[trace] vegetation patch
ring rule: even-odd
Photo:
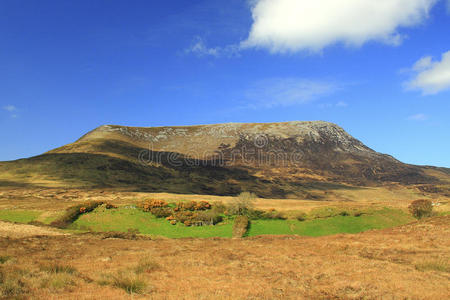
[[[415,268],[420,271],[434,271],[445,272],[450,273],[450,264],[448,260],[440,259],[436,259],[432,260],[428,260],[420,262],[415,264]]]
[[[66,228],[76,220],[78,219],[80,215],[91,212],[92,211],[99,206],[104,204],[109,208],[114,208],[114,206],[108,205],[101,201],[90,201],[92,202],[87,202],[77,205],[70,207],[66,210],[65,214],[56,220],[52,222],[51,223],[52,226],[60,228]]]
[[[203,238],[212,237],[232,237],[232,219],[226,218],[221,222],[214,226],[187,226],[180,222],[178,222],[174,225],[164,218],[159,218],[150,213],[142,211],[142,210],[132,206],[126,206],[111,210],[95,210],[90,213],[82,215],[71,225],[67,228],[74,230],[88,230],[96,232],[108,232],[109,237],[114,237],[123,238],[122,235],[126,235],[133,230],[137,230],[142,234],[146,234],[154,236],[162,236],[172,238],[195,237]],[[121,232],[118,237],[114,232]]]
[[[29,210],[22,210],[2,209],[4,210],[0,210],[0,220],[12,222],[23,223],[27,223],[36,220],[42,213],[41,211]]]
[[[308,236],[322,236],[343,233],[357,233],[372,229],[379,229],[388,228],[408,223],[414,220],[409,215],[400,210],[386,208],[381,210],[375,211],[370,214],[365,214],[358,217],[354,216],[344,216],[340,215],[328,218],[308,219],[303,221],[293,220],[254,220],[247,235],[252,236],[268,234],[273,234],[277,235],[286,234],[294,234]]]
[[[144,275],[161,269],[161,266],[150,258],[148,257],[144,257],[133,267],[126,269],[117,271],[116,273],[110,274],[103,274],[103,279],[97,282],[101,285],[110,285],[122,289],[130,294],[146,294],[152,291],[152,289],[148,283]]]
[[[430,200],[426,200],[422,199],[423,200],[416,200],[411,203],[408,208],[410,212],[415,218],[420,219],[426,217],[431,217],[433,214],[433,208],[432,203]]]
[[[244,237],[247,232],[248,229],[250,224],[248,217],[244,215],[240,215],[235,218],[233,226],[233,235],[232,233],[233,238],[240,238]]]

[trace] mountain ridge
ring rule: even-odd
[[[293,121],[274,123],[230,123],[203,125],[147,127],[137,127],[113,125],[102,125],[88,132],[73,143],[54,149],[35,157],[8,163],[0,163],[0,169],[5,174],[0,179],[9,182],[27,182],[27,176],[42,178],[41,182],[80,187],[119,187],[141,190],[187,193],[230,195],[246,190],[251,190],[264,197],[306,196],[311,188],[362,186],[370,186],[396,183],[404,185],[429,184],[438,184],[450,178],[448,172],[443,169],[405,164],[389,155],[376,152],[353,137],[337,124],[323,121]]]

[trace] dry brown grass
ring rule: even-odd
[[[10,283],[19,295],[41,299],[253,299],[445,299],[450,293],[450,277],[445,262],[450,261],[450,217],[437,217],[392,229],[367,232],[353,235],[339,235],[316,238],[289,236],[269,236],[240,239],[172,239],[143,240],[105,239],[100,235],[41,236],[18,238],[0,238],[0,256],[10,257],[0,268],[16,269],[15,276]],[[76,272],[53,272],[41,267],[48,265],[70,265]],[[128,294],[121,284],[132,285],[134,280],[139,280],[137,287],[142,294]],[[49,275],[58,277],[45,280]],[[39,274],[34,277],[26,274]]]
[[[103,201],[117,205],[126,204],[137,204],[149,199],[157,199],[169,202],[188,201],[201,201],[231,203],[234,198],[230,196],[191,195],[181,194],[132,192],[114,189],[80,189],[22,188],[0,187],[0,209],[8,208],[45,210],[47,215],[57,214],[68,207],[87,201]],[[411,202],[418,199],[427,199],[440,204],[435,210],[450,211],[450,198],[437,194],[423,192],[413,186],[407,187],[394,184],[381,187],[370,187],[350,189],[314,191],[322,197],[320,201],[315,201],[297,198],[289,199],[256,199],[254,204],[256,209],[267,210],[273,208],[279,211],[298,210],[307,212],[315,208],[327,206],[376,207],[390,206],[406,210]]]

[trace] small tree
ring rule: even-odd
[[[424,217],[427,217],[432,216],[432,208],[433,210],[432,202],[428,200],[415,200],[410,204],[408,208],[410,212],[415,218],[420,219]]]
[[[236,215],[245,215],[251,210],[254,208],[254,203],[256,199],[256,195],[253,193],[247,192],[243,192],[233,199],[230,205],[229,210],[230,213]]]

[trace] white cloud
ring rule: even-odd
[[[339,101],[336,105],[338,107],[347,107],[348,105],[349,104],[343,101]]]
[[[412,71],[416,73],[414,78],[410,81],[405,84],[408,89],[415,89],[422,90],[423,94],[436,94],[440,92],[445,90],[450,89],[450,51],[442,54],[442,58],[441,61],[434,61],[431,56],[427,56],[422,58],[413,65]]]
[[[420,113],[418,114],[412,115],[408,117],[408,120],[419,121],[423,121],[428,120],[428,116],[424,114]]]
[[[183,51],[188,54],[194,54],[200,57],[208,56],[217,57],[226,56],[230,57],[235,56],[239,56],[239,46],[235,45],[229,45],[225,47],[215,47],[213,48],[207,47],[203,39],[199,37],[196,37],[192,45]]]
[[[348,106],[348,103],[347,103],[343,101],[340,101],[336,103],[325,103],[319,104],[319,106],[318,107],[322,109],[340,108],[343,108]]]
[[[276,78],[259,81],[246,90],[245,95],[247,103],[246,107],[255,108],[269,108],[279,106],[288,106],[307,103],[315,100],[321,97],[327,96],[337,91],[339,88],[336,84],[328,82],[311,80],[299,78]]]
[[[199,56],[212,56],[216,57],[219,56],[219,49],[218,47],[214,48],[208,48],[205,44],[202,38],[197,37],[194,42],[190,47],[185,50],[185,53],[191,53],[195,54]]]
[[[319,51],[328,46],[339,42],[347,45],[360,46],[369,41],[378,41],[395,45],[401,43],[403,36],[398,32],[399,28],[417,25],[427,18],[429,11],[438,0],[348,0],[344,1],[330,0],[253,0],[252,10],[253,22],[248,39],[241,43],[241,47],[245,48],[252,47],[259,47],[266,48],[275,53],[295,52],[304,50]]]
[[[17,108],[13,105],[6,105],[8,106],[4,106],[3,109],[9,112],[12,112],[17,110]]]

